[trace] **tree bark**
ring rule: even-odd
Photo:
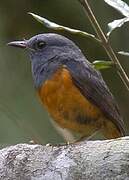
[[[46,146],[38,145],[20,144],[4,148],[4,149],[0,150],[0,180],[106,180],[129,180],[129,137],[124,137],[122,138],[109,140],[93,141],[85,141],[69,145],[59,146]]]

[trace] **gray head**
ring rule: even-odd
[[[40,34],[33,37],[28,40],[20,41],[16,41],[8,43],[8,45],[9,45],[26,49],[29,53],[32,66],[32,74],[34,81],[35,85],[37,88],[40,87],[43,82],[50,77],[52,73],[53,73],[57,70],[59,66],[64,65],[67,63],[65,62],[71,59],[69,58],[79,59],[80,56],[83,56],[80,50],[72,41],[65,37],[57,34],[49,33],[47,34]]]

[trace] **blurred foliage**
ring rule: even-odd
[[[27,14],[29,12],[33,12],[47,18],[54,22],[68,27],[82,30],[94,34],[94,32],[80,5],[77,0],[42,0],[24,0],[20,1],[14,0],[1,0],[0,3],[0,93],[0,119],[1,123],[0,130],[0,143],[2,146],[7,144],[28,142],[32,139],[40,141],[42,143],[57,142],[62,141],[61,137],[56,132],[50,123],[49,118],[45,110],[43,110],[33,86],[33,81],[31,75],[30,64],[28,56],[21,50],[10,48],[6,46],[6,43],[10,41],[26,38],[26,39],[36,34],[47,32],[55,32],[42,26],[41,24],[34,21],[32,17]],[[103,76],[109,87],[116,98],[127,126],[129,130],[129,125],[128,121],[129,113],[128,109],[129,103],[129,94],[114,69],[102,70]],[[92,62],[98,59],[107,60],[108,58],[104,50],[98,44],[91,40],[64,32],[62,34],[73,40],[82,50],[88,59]],[[89,1],[103,29],[107,32],[107,24],[115,19],[122,18],[122,15],[109,6],[102,0],[97,1],[91,0]],[[111,36],[111,44],[116,51],[129,51],[129,23],[127,23],[121,28],[116,30]],[[121,63],[126,71],[129,72],[129,60],[128,56],[123,56],[119,55]],[[129,0],[124,1],[129,4]]]
[[[129,5],[123,1],[121,0],[104,0],[106,3],[115,9],[119,12],[125,17],[121,19],[116,19],[109,23],[108,24],[109,30],[107,34],[107,36],[109,36],[113,30],[114,30],[119,27],[121,27],[125,23],[129,21]]]

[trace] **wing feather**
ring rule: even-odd
[[[119,112],[119,110],[118,106],[115,101],[113,96],[109,90],[100,73],[101,72],[99,72],[93,68],[87,60],[77,61],[70,59],[67,63],[67,67],[69,71],[70,72],[74,83],[85,97],[88,99],[98,107],[101,109],[101,110],[105,115],[108,118],[119,128],[120,132],[124,135],[125,133],[123,120]]]

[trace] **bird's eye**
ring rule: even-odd
[[[46,45],[47,44],[43,41],[38,41],[36,44],[36,49],[40,49],[39,50],[44,48]]]

